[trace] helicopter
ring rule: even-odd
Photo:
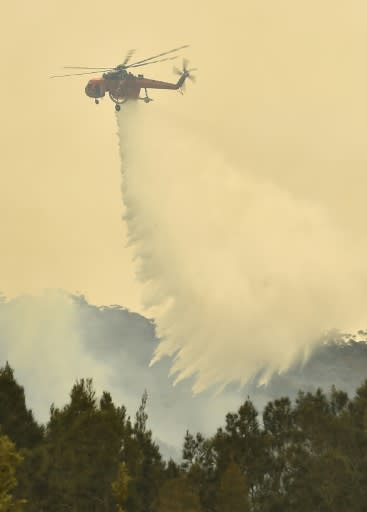
[[[63,75],[54,75],[49,78],[57,78],[102,73],[102,77],[94,78],[89,80],[85,88],[85,92],[88,97],[94,98],[95,104],[99,104],[100,99],[108,93],[109,97],[115,104],[115,110],[120,111],[121,105],[130,100],[141,100],[148,103],[154,100],[148,96],[148,89],[155,89],[178,90],[182,93],[185,82],[187,78],[194,82],[196,78],[190,74],[197,68],[188,69],[188,61],[184,58],[181,70],[174,68],[174,72],[179,76],[178,82],[174,83],[167,82],[145,78],[143,74],[135,75],[128,70],[140,67],[169,60],[175,60],[177,56],[164,57],[168,55],[188,47],[188,44],[129,64],[135,50],[130,50],[122,63],[114,67],[108,68],[103,67],[97,68],[69,66],[64,67],[64,69],[87,70],[80,73],[74,73]],[[142,88],[145,92],[145,96],[140,96]]]

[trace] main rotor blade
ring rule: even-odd
[[[135,52],[135,49],[131,49],[127,54],[124,61],[123,60],[122,66],[124,66],[128,63],[132,56]]]
[[[79,73],[68,74],[62,75],[57,75],[51,76],[48,78],[65,77],[76,76],[83,75],[87,75],[101,73],[101,69],[100,71],[87,72]]]
[[[114,68],[102,67],[84,67],[68,66],[64,66],[63,69],[81,69],[86,70],[84,69],[95,70],[110,70]]]
[[[156,55],[149,58],[138,61],[126,67],[136,66],[135,65],[141,64],[148,61],[159,57],[164,56],[168,54],[188,47],[190,45],[186,45],[179,47]]]
[[[127,66],[128,68],[132,67],[131,68],[139,67],[152,64],[155,63],[162,62],[170,60],[173,60],[177,58],[177,56],[173,57],[158,60],[144,63]]]

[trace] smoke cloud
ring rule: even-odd
[[[85,349],[81,335],[79,310],[73,298],[64,291],[50,290],[38,295],[25,295],[9,300],[3,300],[0,305],[0,332],[1,336],[0,353],[1,364],[7,360],[16,372],[16,378],[27,391],[27,405],[37,412],[37,421],[46,422],[49,417],[49,408],[52,402],[59,407],[64,404],[76,379],[92,377],[98,392],[109,388],[110,367],[96,359]]]
[[[339,226],[323,204],[295,196],[269,179],[258,179],[250,169],[233,166],[219,148],[211,146],[177,119],[155,106],[149,109],[141,105],[127,104],[117,117],[123,176],[123,192],[130,243],[134,249],[138,277],[145,285],[145,309],[154,317],[160,342],[151,365],[165,356],[174,356],[171,373],[176,374],[176,382],[195,375],[194,393],[200,392],[213,385],[224,386],[234,380],[243,383],[261,371],[263,382],[275,371],[282,371],[301,358],[306,358],[325,332],[332,328],[348,328],[361,320],[367,293],[367,277],[363,262],[366,252],[364,244]]]

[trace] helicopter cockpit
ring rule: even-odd
[[[85,88],[86,95],[93,98],[100,98],[105,96],[105,92],[99,81],[91,80],[90,80]]]

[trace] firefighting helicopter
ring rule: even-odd
[[[176,59],[176,56],[160,58],[188,47],[188,45],[185,45],[130,64],[130,60],[134,53],[134,50],[130,50],[121,64],[111,68],[98,68],[67,66],[63,69],[69,69],[90,70],[86,72],[50,76],[54,78],[103,73],[101,77],[89,80],[85,88],[85,92],[88,97],[94,98],[95,103],[99,105],[99,101],[107,92],[110,98],[115,104],[115,110],[120,111],[121,105],[129,100],[143,100],[146,104],[154,100],[148,96],[147,89],[160,89],[177,90],[181,91],[187,78],[195,82],[195,78],[191,74],[196,68],[188,69],[188,61],[184,58],[182,70],[174,68],[175,73],[180,76],[177,83],[172,83],[145,78],[142,74],[135,75],[128,70],[164,61]],[[145,90],[145,96],[140,96],[141,89]]]

